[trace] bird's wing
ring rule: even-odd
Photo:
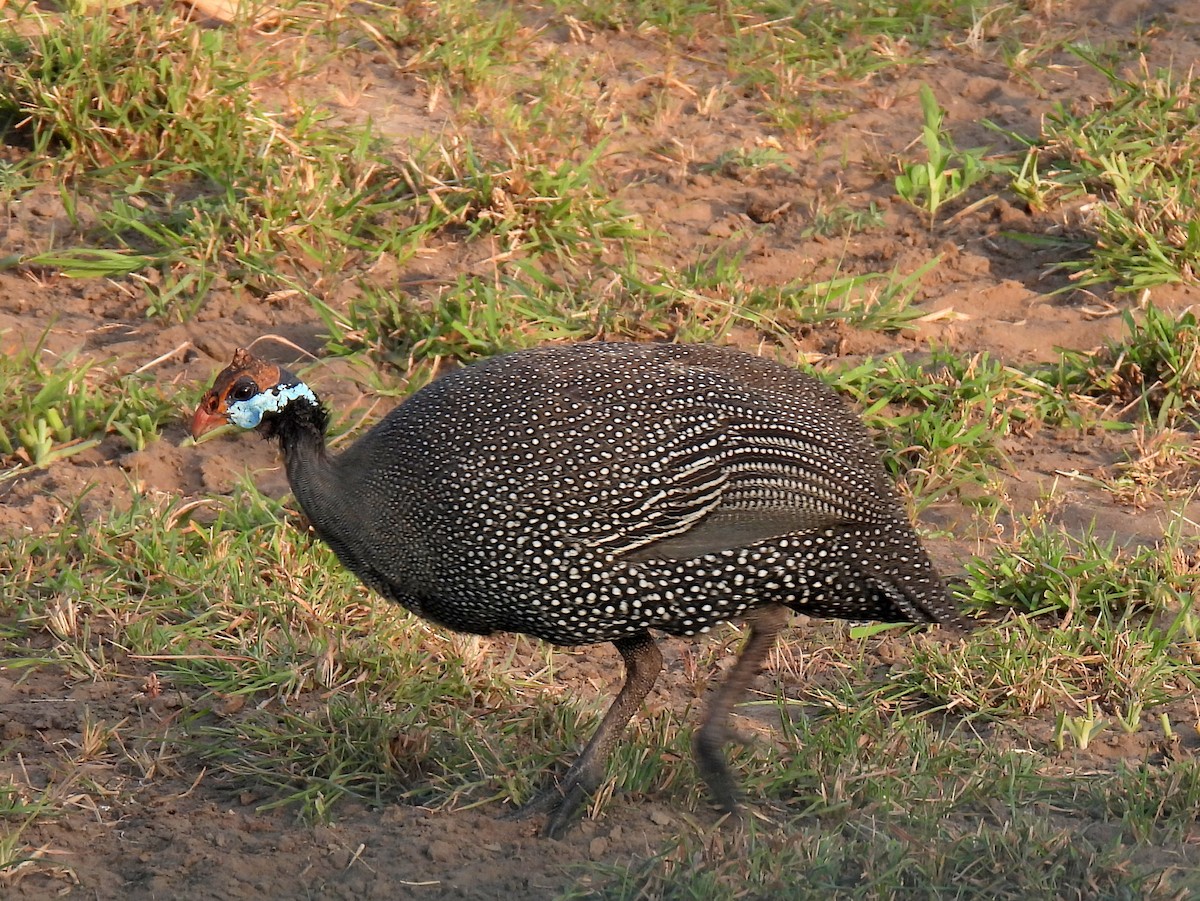
[[[864,507],[859,499],[864,495],[864,481],[869,481],[873,496],[877,480],[872,472],[801,429],[726,419],[713,425],[710,440],[697,441],[693,432],[679,450],[663,448],[654,491],[636,493],[610,504],[604,513],[605,528],[588,536],[586,544],[629,560],[684,560],[738,547],[748,547],[775,537],[830,528],[847,522],[878,522],[892,517],[892,511]]]

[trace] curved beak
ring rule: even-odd
[[[226,417],[218,411],[219,399],[210,392],[202,400],[192,417],[190,429],[193,439],[197,439],[208,432],[227,424]]]

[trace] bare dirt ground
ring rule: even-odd
[[[964,354],[985,351],[1011,364],[1054,359],[1056,346],[1090,350],[1123,332],[1119,312],[1139,302],[1136,296],[1063,289],[1067,277],[1046,271],[1050,258],[1009,235],[1076,227],[1003,198],[931,230],[894,196],[892,155],[903,152],[919,133],[918,83],[929,83],[946,109],[958,146],[1003,145],[1000,136],[981,127],[983,118],[1030,135],[1050,107],[1104,94],[1107,86],[1096,72],[1065,52],[1037,72],[1037,81],[1016,79],[999,59],[947,46],[854,102],[855,111],[809,140],[781,142],[792,170],[718,171],[639,150],[657,140],[679,142],[695,161],[714,160],[728,150],[778,141],[755,115],[723,115],[720,130],[696,108],[707,87],[723,77],[697,58],[677,62],[674,114],[654,124],[661,134],[617,135],[605,171],[623,202],[669,238],[670,264],[686,265],[705,251],[734,245],[743,252],[745,279],[766,284],[923,264],[938,256],[941,261],[922,282],[918,303],[934,317],[903,337],[826,326],[795,337],[806,350],[850,357],[937,342]],[[263,796],[231,792],[185,758],[175,758],[164,775],[141,787],[132,773],[103,762],[88,777],[114,801],[98,805],[90,793],[75,811],[33,826],[25,839],[45,850],[40,867],[5,888],[6,897],[190,898],[323,897],[457,898],[550,897],[579,882],[578,865],[593,861],[620,863],[652,854],[688,813],[648,800],[609,806],[602,821],[587,820],[560,843],[539,839],[536,823],[498,820],[498,805],[447,812],[400,805],[377,810],[342,805],[329,825],[306,825],[290,810],[262,809]],[[77,350],[126,372],[169,354],[155,369],[165,384],[203,384],[228,360],[232,349],[269,332],[319,355],[321,326],[303,299],[261,299],[218,291],[192,323],[167,324],[145,318],[140,296],[126,284],[0,270],[0,349],[8,352],[45,334],[49,353]],[[0,532],[47,529],[81,496],[85,516],[99,516],[127,502],[131,488],[192,499],[227,490],[248,469],[268,491],[287,491],[270,446],[247,438],[183,448],[185,409],[178,424],[140,453],[127,453],[115,441],[0,486]],[[33,779],[59,765],[64,750],[79,743],[84,716],[119,722],[169,744],[172,718],[190,699],[181,691],[150,692],[151,662],[129,660],[119,681],[80,684],[52,672],[0,668],[0,736],[6,764]],[[1007,488],[1014,511],[1027,508],[1056,483],[1059,520],[1072,529],[1088,525],[1122,543],[1154,540],[1164,529],[1164,509],[1121,505],[1080,475],[1103,473],[1128,449],[1129,435],[1033,433],[1012,446]],[[380,133],[397,142],[453,127],[443,106],[432,106],[425,85],[367,54],[347,52],[308,84],[348,123],[371,117]],[[1200,57],[1200,12],[1190,2],[1079,2],[1054,3],[1046,28],[1074,30],[1098,45],[1119,47],[1136,28],[1151,64],[1186,72]],[[655,45],[636,34],[595,31],[581,44],[564,28],[547,27],[532,40],[533,52],[602,54],[612,60],[614,102],[638,103]],[[0,216],[0,243],[7,252],[26,252],[72,230],[52,183]],[[805,236],[815,198],[836,196],[860,205],[869,198],[884,212],[884,229],[844,240]],[[609,649],[564,653],[559,685],[594,694],[619,667]],[[407,266],[397,278],[441,281],[480,264],[451,247]],[[685,647],[669,642],[668,672],[652,703],[679,704]],[[938,539],[932,550],[950,571],[979,548],[974,540]],[[1153,301],[1177,312],[1200,301],[1200,288],[1176,286],[1155,289]],[[331,366],[321,387],[334,405],[356,402],[359,391]],[[1094,755],[1137,758],[1153,751],[1115,738],[1095,744]],[[819,661],[825,633],[797,627],[791,641]],[[951,501],[926,514],[934,524],[954,523],[959,512]]]

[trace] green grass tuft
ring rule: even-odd
[[[40,345],[0,358],[0,459],[3,463],[0,482],[30,467],[43,467],[96,446],[106,434],[119,433],[131,450],[141,450],[158,435],[162,426],[177,416],[177,410],[148,379],[136,376],[112,377],[91,362],[66,358],[47,363]]]
[[[1161,429],[1200,422],[1200,329],[1195,314],[1189,310],[1176,317],[1148,303],[1139,316],[1128,310],[1121,313],[1129,334],[1123,341],[1109,343],[1095,355],[1064,351],[1058,368],[1041,376],[1063,390],[1107,402],[1119,418],[1131,413]]]

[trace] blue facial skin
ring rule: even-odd
[[[230,403],[227,408],[228,421],[244,429],[252,429],[258,426],[266,413],[279,413],[291,402],[302,397],[315,405],[318,401],[311,389],[302,382],[289,386],[277,386],[262,392],[247,400]]]

